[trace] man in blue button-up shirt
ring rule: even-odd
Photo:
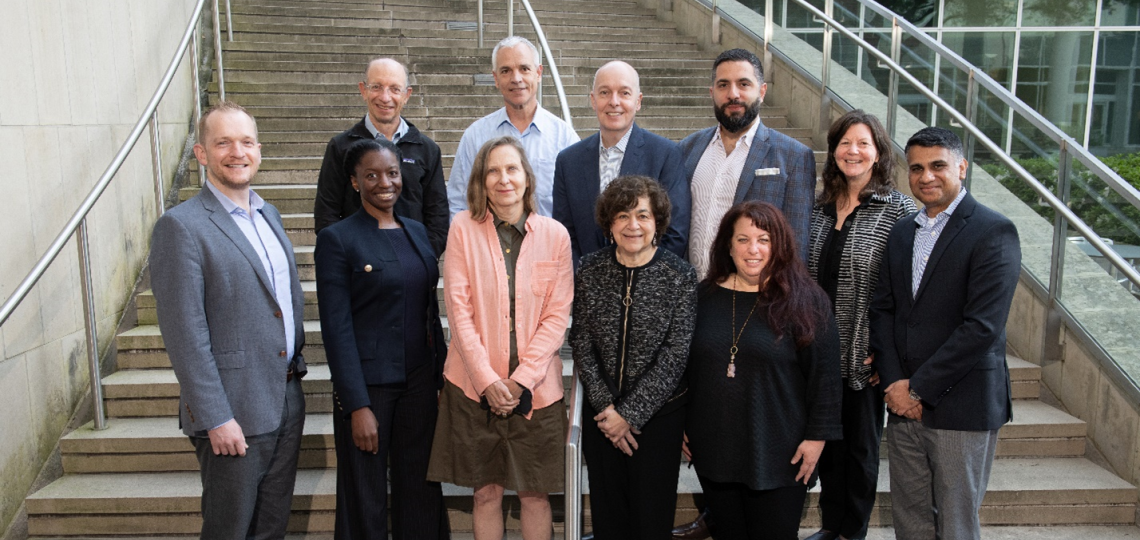
[[[556,158],[560,151],[580,139],[570,125],[546,110],[538,103],[537,92],[541,82],[542,69],[536,47],[528,40],[517,36],[510,36],[500,41],[493,50],[493,74],[496,87],[503,96],[504,107],[472,123],[464,132],[455,155],[447,186],[448,200],[451,216],[467,208],[466,194],[474,157],[486,141],[503,136],[512,136],[520,140],[536,177],[536,196],[539,214],[552,217],[553,183]]]
[[[155,224],[150,262],[151,278],[163,340],[180,387],[179,419],[183,432],[191,438],[200,466],[203,489],[203,539],[283,538],[289,515],[305,409],[300,380],[307,369],[300,353],[304,343],[302,294],[290,241],[284,231],[279,213],[249,188],[261,160],[256,123],[240,106],[224,101],[203,114],[199,127],[199,143],[193,147],[205,185],[197,196],[170,210]]]

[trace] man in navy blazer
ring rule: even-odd
[[[201,471],[203,520],[202,539],[283,538],[288,523],[306,406],[299,379],[307,372],[301,352],[304,344],[303,299],[292,248],[277,211],[249,188],[261,160],[255,120],[232,102],[221,102],[202,115],[194,152],[205,178],[201,193],[165,213],[154,226],[150,262],[151,281],[163,340],[180,387],[180,426],[194,445]]]
[[[597,226],[594,213],[596,200],[606,185],[616,177],[627,175],[642,175],[658,180],[669,194],[671,205],[671,217],[668,230],[660,232],[659,244],[685,259],[689,222],[690,194],[681,164],[681,155],[675,143],[641,128],[634,121],[642,103],[638,73],[627,63],[613,60],[597,70],[590,95],[590,102],[598,117],[599,132],[562,150],[556,159],[553,193],[553,217],[564,225],[570,234],[573,259],[576,266],[580,257],[599,249],[608,243],[605,233]]]
[[[707,273],[710,248],[721,218],[732,205],[748,200],[759,200],[771,203],[782,211],[796,236],[802,258],[806,261],[811,213],[815,196],[816,166],[813,150],[795,140],[765,126],[758,116],[766,91],[762,66],[755,54],[743,49],[733,49],[721,53],[714,62],[710,92],[719,125],[694,132],[679,143],[691,191],[692,207],[688,254],[701,279]]]
[[[885,401],[890,411],[887,429],[893,521],[896,538],[980,538],[979,510],[993,461],[998,429],[1011,419],[1010,379],[1005,359],[1006,342],[1005,325],[1019,276],[1021,255],[1017,230],[1007,218],[977,202],[960,184],[968,169],[959,138],[947,129],[925,128],[910,138],[906,147],[910,188],[925,208],[899,221],[891,231],[870,316],[872,353],[885,391]]]

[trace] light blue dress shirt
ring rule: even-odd
[[[553,181],[556,158],[560,151],[580,140],[576,132],[561,119],[539,106],[531,123],[522,133],[511,123],[504,107],[472,123],[464,132],[455,155],[447,184],[448,200],[452,219],[460,211],[467,209],[466,195],[474,158],[484,143],[494,138],[510,135],[520,140],[536,178],[536,201],[539,215],[551,217],[553,205]]]
[[[286,359],[291,362],[295,351],[295,325],[292,296],[290,264],[283,245],[269,225],[262,211],[265,201],[251,189],[250,200],[251,215],[219,191],[211,182],[207,181],[206,185],[230,215],[257,254],[267,275],[271,277],[274,295],[281,312],[286,342]]]
[[[929,257],[947,223],[955,210],[963,199],[967,191],[963,186],[954,201],[942,212],[933,218],[928,217],[925,206],[919,211],[915,218],[915,222],[918,228],[915,233],[912,260],[912,297],[917,294]]]

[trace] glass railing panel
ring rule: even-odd
[[[1099,252],[1074,232],[1065,255],[1064,274],[1060,300],[1074,317],[1123,370],[1133,376],[1140,373],[1140,350],[1136,346],[1136,336],[1140,334],[1140,290]],[[1140,264],[1140,210],[1127,203],[1102,181],[1074,160],[1070,165],[1071,188],[1070,192],[1071,208],[1122,258],[1135,268]]]
[[[943,25],[947,27],[983,27],[1012,26],[1016,25],[1017,5],[1017,0],[945,0],[944,6]]]

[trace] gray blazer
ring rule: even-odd
[[[285,234],[278,211],[267,202],[262,211],[284,249],[290,265],[295,332],[295,358],[284,358],[285,334],[271,284],[256,251],[215,196],[206,188],[197,196],[167,211],[154,226],[150,263],[151,279],[162,337],[180,386],[180,425],[187,436],[197,436],[234,418],[248,437],[278,429],[284,405],[287,369],[293,360],[298,377],[306,371],[301,351],[304,343],[303,298],[290,241]]]

